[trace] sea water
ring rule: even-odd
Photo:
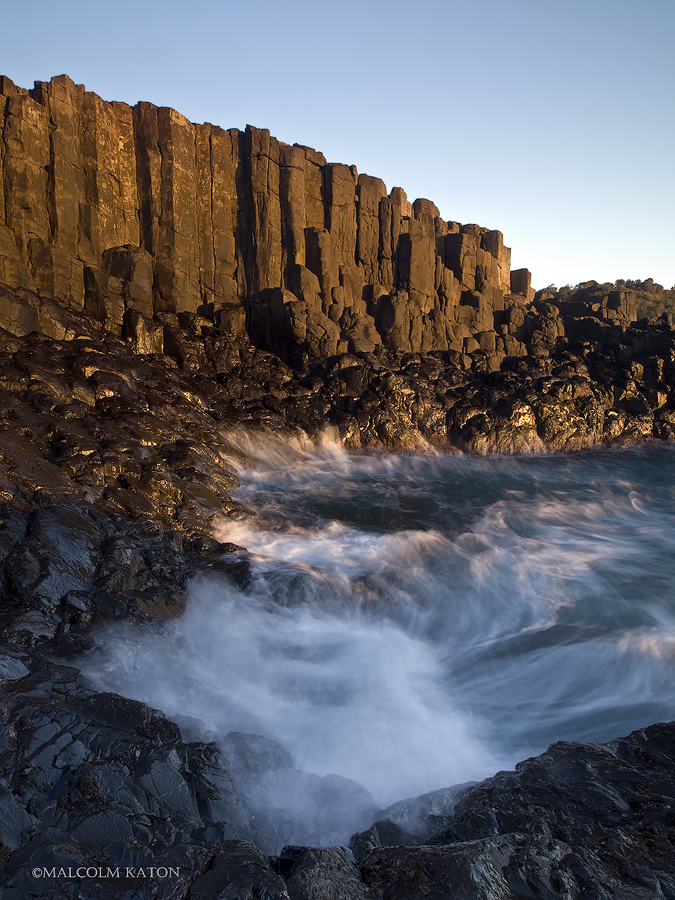
[[[675,716],[675,447],[669,443],[630,449],[512,457],[348,452],[329,439],[317,446],[304,441],[241,438],[223,451],[241,479],[235,497],[252,512],[240,519],[223,518],[213,525],[217,538],[247,548],[252,567],[252,581],[241,591],[226,576],[202,574],[190,583],[187,610],[181,619],[150,629],[121,625],[109,629],[87,672],[99,687],[139,699],[179,720],[189,715],[204,738],[218,740],[231,730],[262,735],[284,745],[300,770],[352,778],[370,790],[380,807],[423,792],[489,776],[559,740],[602,741]]]

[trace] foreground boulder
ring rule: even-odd
[[[470,898],[566,898],[589,897],[608,900],[675,896],[675,723],[655,725],[608,744],[592,745],[562,742],[552,745],[546,753],[519,764],[514,772],[503,772],[467,790],[459,800],[447,826],[417,847],[381,846],[360,855],[362,876],[377,898],[435,897]],[[351,842],[357,852],[362,842],[357,835]]]

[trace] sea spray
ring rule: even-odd
[[[675,453],[671,446],[562,456],[481,459],[461,456],[353,454],[327,440],[318,447],[302,441],[282,443],[249,439],[226,451],[242,482],[236,497],[258,515],[217,523],[216,536],[249,549],[253,578],[244,592],[217,576],[201,576],[190,584],[187,611],[181,619],[155,629],[110,628],[86,671],[99,686],[142,700],[172,716],[197,719],[201,736],[223,741],[229,732],[259,734],[284,746],[300,770],[352,779],[371,791],[377,805],[491,774],[559,739],[603,740],[675,714],[675,581]]]

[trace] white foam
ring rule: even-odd
[[[492,774],[560,738],[605,739],[675,713],[675,687],[672,676],[675,636],[674,560],[675,503],[661,464],[653,496],[640,483],[651,472],[648,456],[518,459],[351,454],[329,439],[317,448],[300,438],[288,443],[239,440],[252,462],[236,461],[242,484],[237,496],[264,515],[236,521],[223,518],[215,527],[217,538],[244,546],[253,554],[253,584],[243,593],[215,577],[192,582],[186,615],[154,633],[125,626],[111,628],[102,642],[103,653],[87,670],[99,686],[141,699],[173,716],[189,715],[202,721],[204,736],[217,738],[230,731],[256,732],[284,744],[301,767],[319,774],[334,773],[355,779],[372,791],[380,804]]]

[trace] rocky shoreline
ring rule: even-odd
[[[407,898],[675,898],[675,758],[673,724],[656,725],[604,745],[556,744],[540,756],[461,792],[449,789],[379,812],[352,782],[311,777],[318,812],[359,796],[365,825],[347,848],[300,846],[299,822],[258,809],[249,788],[275,770],[296,771],[282,747],[251,735],[231,735],[227,750],[199,741],[144,704],[91,690],[73,664],[104,623],[125,618],[149,629],[182,613],[189,579],[218,576],[244,588],[251,574],[245,549],[213,539],[213,517],[252,515],[230,496],[237,482],[223,455],[243,433],[318,438],[328,428],[352,448],[487,453],[564,451],[675,438],[675,333],[670,315],[636,321],[632,293],[592,283],[563,301],[531,289],[527,271],[511,272],[501,233],[442,221],[430,201],[415,201],[348,166],[329,165],[315,150],[281,145],[260,129],[237,132],[192,125],[171,110],[108,104],[63,77],[25,91],[0,78],[3,109],[0,222],[0,676],[0,885],[3,897],[254,898],[403,900]],[[57,875],[81,867],[180,870],[160,878]],[[334,834],[335,822],[317,812],[311,833]]]
[[[657,725],[608,745],[557,744],[544,754],[463,793],[440,792],[413,814],[405,805],[352,839],[352,849],[297,847],[298,824],[252,804],[232,759],[215,746],[186,740],[179,728],[154,709],[89,688],[69,661],[86,650],[101,623],[124,618],[149,626],[182,613],[186,581],[207,574],[245,586],[250,572],[244,549],[219,543],[210,535],[213,517],[251,515],[229,497],[237,479],[224,463],[223,450],[234,435],[255,428],[290,437],[301,427],[315,437],[330,423],[346,442],[399,449],[449,441],[475,452],[581,447],[598,442],[627,443],[669,432],[668,407],[648,408],[648,387],[641,381],[642,412],[607,406],[612,384],[600,381],[601,363],[565,349],[566,359],[520,357],[499,373],[475,374],[437,355],[346,355],[315,364],[306,372],[293,371],[278,358],[249,344],[228,349],[233,365],[224,378],[207,361],[208,336],[182,329],[185,357],[138,353],[137,343],[110,335],[89,317],[53,306],[61,336],[5,334],[2,361],[0,580],[3,636],[2,861],[3,896],[102,897],[189,897],[395,898],[433,896],[490,897],[674,897],[675,779],[672,725]],[[34,878],[31,871],[42,866],[49,871],[81,867],[178,868],[181,876],[165,880]],[[239,752],[260,778],[279,764],[283,748],[242,735]],[[623,341],[671,342],[668,322],[632,324],[622,332]],[[317,808],[332,809],[352,784],[323,785],[316,781]],[[615,420],[625,426],[613,437],[604,424]],[[379,818],[363,797],[364,817]],[[330,821],[311,825],[330,835]],[[446,413],[439,398],[453,399]]]

